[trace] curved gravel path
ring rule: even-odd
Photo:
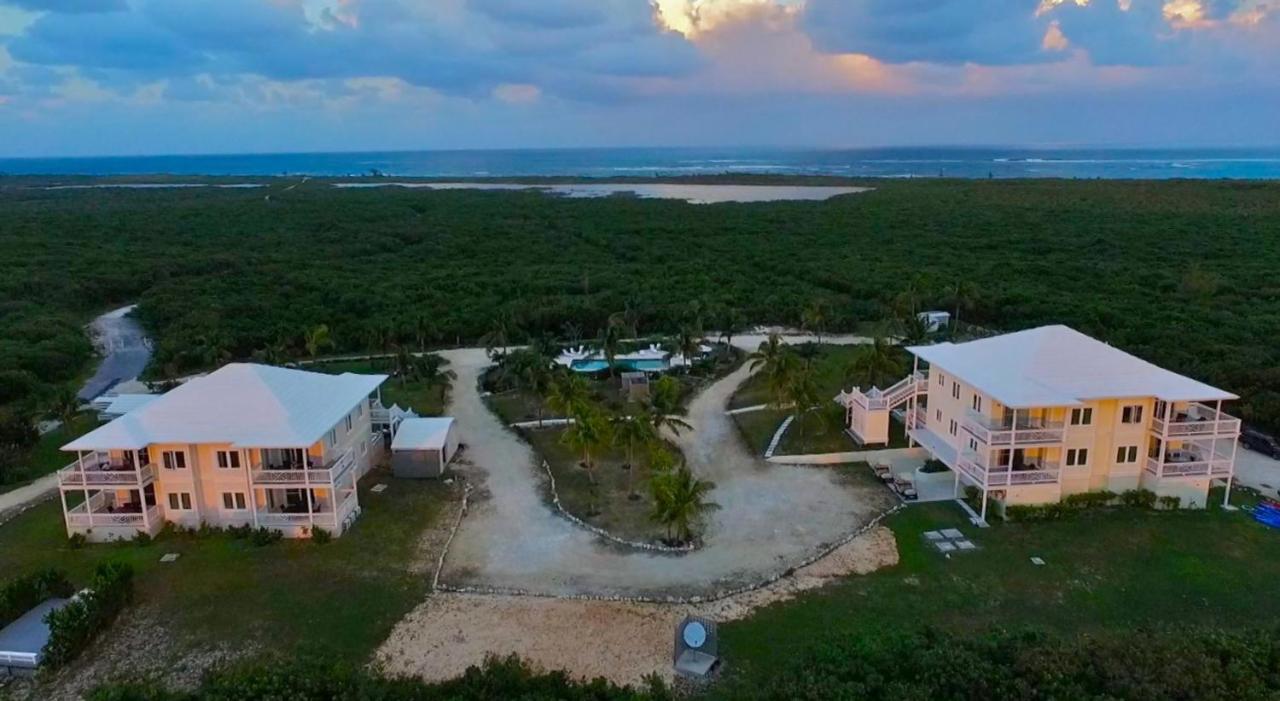
[[[463,441],[468,445],[462,470],[477,488],[469,514],[463,521],[445,561],[441,581],[448,586],[474,586],[557,596],[581,594],[658,597],[708,595],[753,583],[801,563],[862,526],[893,503],[883,489],[847,484],[834,471],[773,466],[747,453],[724,409],[730,396],[750,372],[744,367],[711,386],[692,401],[687,418],[695,430],[676,439],[698,476],[716,483],[711,499],[722,507],[709,516],[703,549],[684,555],[650,553],[616,547],[554,514],[544,500],[541,474],[532,450],[490,413],[479,394],[477,380],[490,362],[482,349],[444,351],[457,375],[450,412],[457,420]]]

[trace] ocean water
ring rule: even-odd
[[[823,175],[858,177],[1066,178],[1149,179],[1189,178],[1280,179],[1280,148],[1225,149],[1164,149],[930,148],[904,147],[865,149],[698,148],[547,149],[313,153],[0,159],[0,175],[144,175],[148,174],[256,176],[288,175],[357,176],[376,173],[390,176],[459,178],[560,176],[624,178],[633,182],[650,177],[728,174]]]

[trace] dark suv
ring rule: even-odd
[[[1280,459],[1280,442],[1271,436],[1252,429],[1245,429],[1241,435],[1240,440],[1243,445],[1251,450],[1261,453],[1270,457]]]

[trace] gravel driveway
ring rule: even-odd
[[[459,468],[477,488],[469,515],[463,521],[446,559],[441,582],[455,586],[479,586],[557,596],[580,594],[645,596],[652,597],[705,595],[751,583],[799,564],[858,528],[892,505],[889,495],[877,486],[849,485],[830,470],[775,466],[747,453],[724,409],[731,394],[750,373],[745,367],[714,384],[692,401],[687,419],[696,429],[676,439],[696,474],[717,484],[710,498],[722,507],[709,516],[703,549],[686,555],[648,553],[611,545],[553,513],[544,500],[541,471],[530,448],[490,413],[477,391],[477,380],[489,362],[482,349],[444,351],[457,375],[450,412],[458,421],[467,463]]]

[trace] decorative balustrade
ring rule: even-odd
[[[127,469],[122,467],[113,467],[107,460],[81,466],[80,462],[72,463],[58,471],[59,484],[63,486],[73,486],[94,487],[127,486],[138,487],[146,484],[156,478],[155,467],[151,465],[145,465],[137,469]]]
[[[1151,430],[1157,435],[1178,438],[1213,436],[1227,437],[1239,435],[1241,428],[1241,420],[1203,404],[1191,403],[1186,411],[1168,420],[1153,416]]]
[[[988,466],[984,463],[983,458],[970,451],[964,451],[957,460],[958,469],[976,482],[991,487],[1013,486],[1055,483],[1059,481],[1060,469],[1058,462],[1042,460],[1027,464],[1018,469],[1011,469],[1009,465]]]
[[[1232,473],[1232,459],[1220,456],[1209,458],[1197,457],[1190,460],[1171,461],[1167,460],[1162,463],[1158,457],[1147,457],[1146,470],[1154,475],[1162,477],[1191,477],[1226,476]]]
[[[968,410],[963,421],[964,428],[979,441],[989,446],[1001,446],[1016,445],[1020,446],[1054,444],[1064,441],[1065,429],[1063,423],[1037,420],[1021,421],[1015,426],[1011,425],[1007,426],[973,410]]]
[[[147,508],[145,516],[142,512],[114,512],[106,510],[107,504],[96,505],[92,512],[85,508],[85,504],[80,504],[67,512],[67,521],[71,526],[86,527],[144,527],[149,523],[153,528],[161,524],[161,516],[158,507],[153,505]],[[100,507],[104,511],[96,511]]]
[[[356,464],[353,452],[349,451],[327,467],[317,467],[305,469],[277,469],[256,467],[251,471],[253,484],[273,486],[298,485],[311,486],[331,486],[339,481]]]

